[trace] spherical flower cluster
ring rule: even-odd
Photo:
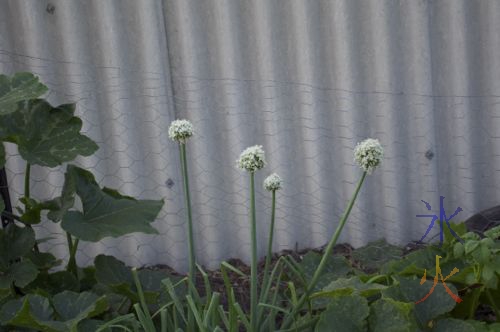
[[[170,139],[177,141],[181,143],[185,143],[185,140],[192,136],[194,132],[193,125],[187,120],[174,120],[171,124],[168,130],[168,134]]]
[[[358,143],[354,151],[354,159],[357,164],[365,171],[369,174],[371,174],[375,168],[380,165],[383,157],[383,149],[378,139],[367,139],[362,142]]]
[[[254,172],[264,167],[266,163],[265,160],[265,156],[263,148],[261,145],[255,145],[246,149],[241,153],[239,158],[236,162],[238,167],[242,169],[250,172]]]
[[[274,191],[278,190],[282,188],[282,184],[281,183],[282,181],[280,177],[277,173],[273,173],[267,177],[264,181],[264,188],[269,191]]]

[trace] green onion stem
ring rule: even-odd
[[[251,271],[251,306],[250,319],[251,331],[257,331],[257,292],[258,294],[257,285],[257,249],[256,226],[255,196],[254,172],[250,172],[250,183],[251,205]]]
[[[24,197],[25,197],[27,201],[30,197],[30,184],[31,164],[27,162],[25,172],[24,193]],[[39,251],[38,243],[36,242],[35,241],[34,247],[34,251],[38,253]],[[27,202],[26,201],[25,207],[25,211],[26,213],[29,207],[29,203]],[[33,227],[29,224],[25,224],[27,228],[33,229],[31,228]]]
[[[353,196],[350,201],[346,210],[340,221],[334,234],[327,246],[320,262],[314,274],[312,279],[307,288],[305,293],[302,296],[292,311],[288,316],[283,323],[282,328],[287,328],[292,322],[295,316],[299,311],[302,307],[314,289],[320,277],[338,239],[353,207],[353,206],[367,174],[365,170],[362,176],[358,183],[355,191]]]
[[[182,171],[184,182],[185,203],[187,212],[188,241],[189,249],[189,279],[194,286],[195,284],[195,280],[196,266],[194,242],[193,229],[192,218],[191,203],[189,187],[189,182],[187,162],[186,152],[186,148],[185,143],[179,143],[181,157]]]

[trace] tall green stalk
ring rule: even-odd
[[[24,196],[28,202],[30,196],[30,184],[31,164],[27,162],[25,172],[24,191]],[[35,252],[39,252],[38,244],[35,241],[34,248]],[[27,202],[25,206],[26,213],[29,208],[29,204]],[[32,228],[32,226],[28,224],[25,224],[27,228],[33,229]]]
[[[362,176],[358,183],[355,191],[353,196],[350,201],[346,210],[340,221],[334,234],[327,246],[320,262],[305,292],[300,299],[297,304],[292,311],[285,320],[282,325],[282,329],[285,328],[285,329],[289,327],[297,314],[305,303],[311,294],[315,287],[323,271],[337,241],[346,223],[365,178],[368,172],[364,171]]]
[[[272,190],[272,202],[271,221],[269,231],[269,235],[267,251],[263,276],[263,284],[262,282],[263,287],[261,288],[265,289],[269,280],[269,276],[268,275],[271,261],[272,253],[273,237],[274,231],[275,217],[276,195],[276,190]],[[262,295],[261,293],[261,299],[259,300],[263,301]]]
[[[252,332],[257,331],[257,292],[258,294],[257,285],[257,249],[256,226],[255,196],[254,172],[250,172],[250,184],[251,206],[251,272],[251,302],[250,323]]]
[[[32,164],[28,163],[26,165],[25,176],[24,191],[24,195],[27,200],[28,199],[30,198],[30,181],[31,165]]]
[[[67,267],[67,271],[70,272],[78,279],[78,274],[76,260],[76,254],[79,242],[79,240],[77,237],[73,242],[71,234],[70,235],[67,231],[66,236],[67,234],[67,238],[69,253],[69,258]]]
[[[196,263],[195,256],[194,241],[193,230],[191,204],[189,185],[188,169],[187,165],[186,148],[185,143],[181,142],[179,144],[183,178],[184,182],[185,204],[187,212],[188,239],[189,253],[189,279],[194,286],[195,284]]]

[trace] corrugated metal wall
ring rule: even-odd
[[[72,0],[0,0],[0,72],[33,71],[50,87],[49,100],[54,103],[77,102],[77,112],[84,120],[84,131],[101,146],[96,155],[77,162],[91,169],[101,183],[144,198],[166,198],[166,205],[155,225],[161,236],[135,235],[84,245],[77,258],[82,265],[100,253],[113,254],[133,265],[168,264],[183,271],[187,266],[182,189],[177,146],[168,140],[167,127],[174,118],[188,118],[195,124],[197,134],[188,144],[198,259],[212,269],[223,259],[231,257],[249,258],[248,178],[234,166],[236,158],[245,147],[261,143],[267,152],[268,166],[256,176],[259,183],[273,170],[283,177],[285,188],[279,193],[275,250],[321,246],[329,239],[361,173],[351,160],[355,143],[367,137],[379,138],[387,153],[383,167],[368,178],[341,240],[357,246],[382,237],[395,244],[421,238],[430,220],[415,217],[428,212],[421,200],[429,201],[435,213],[439,213],[439,195],[444,196],[448,216],[459,206],[464,210],[452,220],[466,218],[478,210],[498,204],[500,193],[500,6],[499,0],[325,0],[321,1],[235,0]],[[58,194],[62,184],[61,169],[33,168],[33,195],[45,199]],[[257,198],[260,253],[264,254],[271,198],[259,185]],[[22,187],[24,166],[13,146],[9,146],[8,173],[12,195],[17,199]],[[65,258],[66,244],[58,226],[48,223],[37,229],[40,236],[59,235],[46,248]]]

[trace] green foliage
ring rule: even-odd
[[[373,283],[365,283],[361,281],[359,277],[353,277],[349,278],[339,278],[333,281],[328,285],[324,287],[322,291],[315,293],[311,296],[312,298],[321,297],[327,297],[334,298],[339,296],[352,295],[350,294],[360,295],[365,297],[369,297],[375,295],[379,293],[388,287],[381,284]]]
[[[348,296],[342,295],[332,299],[326,310],[321,313],[320,318],[315,328],[315,332],[330,332],[334,328],[340,331],[348,331],[359,332],[366,331],[367,325],[367,320],[370,310],[367,299],[358,295]]]
[[[25,287],[38,276],[38,270],[35,264],[32,263],[30,259],[26,257],[30,252],[35,242],[35,235],[32,229],[18,227],[14,225],[11,225],[0,231],[0,289],[6,290],[10,289],[12,283],[18,287]]]
[[[439,279],[431,295],[424,301],[415,305],[414,310],[414,316],[419,325],[423,328],[427,327],[430,321],[440,316],[449,312],[455,307],[456,303],[449,295]],[[424,284],[420,285],[420,279],[413,277],[397,277],[398,282],[383,292],[383,296],[387,298],[392,298],[399,301],[411,303],[415,303],[424,297],[431,289],[433,285],[433,280],[427,280]],[[453,293],[457,294],[457,290],[453,284],[447,283],[447,285]]]
[[[399,259],[402,255],[402,249],[396,246],[388,244],[384,239],[370,243],[362,248],[355,249],[352,253],[353,260],[359,263],[365,270],[374,271],[378,270],[380,266],[390,261],[395,259]]]
[[[99,255],[94,259],[95,269],[95,277],[98,282],[108,287],[110,291],[124,296],[134,303],[139,301],[139,295],[137,290],[134,286],[134,282],[131,270],[122,262],[112,256],[103,255]],[[160,297],[161,281],[167,277],[164,273],[157,271],[145,270],[138,271],[138,277],[142,287],[145,299],[147,303],[154,303]],[[176,280],[172,276],[171,280]]]
[[[0,115],[5,115],[16,111],[18,102],[31,99],[36,98],[44,94],[47,90],[46,86],[39,82],[38,77],[30,73],[17,73],[11,77],[0,74]]]
[[[5,163],[4,141],[17,144],[20,155],[27,163],[25,182],[25,196],[20,198],[23,207],[16,207],[18,215],[4,212],[5,204],[0,199],[0,211],[16,221],[0,231],[0,321],[5,326],[44,331],[77,331],[81,322],[83,331],[94,330],[103,323],[102,318],[112,317],[123,308],[123,303],[116,305],[108,300],[125,299],[131,306],[140,299],[128,269],[123,263],[107,260],[96,269],[91,268],[78,269],[75,258],[79,240],[98,241],[105,237],[117,237],[134,232],[157,233],[150,225],[155,219],[163,205],[163,200],[138,200],[108,188],[100,188],[91,173],[78,167],[68,164],[61,196],[47,201],[39,201],[29,195],[31,165],[50,167],[60,166],[80,156],[89,156],[97,150],[97,144],[81,133],[82,122],[75,114],[75,104],[67,104],[54,107],[44,100],[36,99],[48,89],[32,74],[20,73],[10,78],[0,74],[0,167]],[[61,263],[50,253],[40,252],[38,245],[43,239],[37,241],[31,225],[42,222],[44,210],[51,221],[60,222],[67,235],[69,256],[68,270],[53,272],[52,268]],[[160,272],[140,271],[139,280],[144,284],[145,296],[149,303],[155,304],[160,296],[161,280],[166,276]],[[128,272],[118,285],[111,284],[110,278],[124,270]],[[82,204],[82,212],[74,210],[75,197],[78,196]],[[108,263],[118,268],[110,271]]]
[[[315,285],[315,290],[320,290],[334,279],[347,276],[353,273],[353,270],[348,260],[342,256],[335,256],[331,255],[328,258],[325,268],[320,276],[316,286]],[[298,265],[299,269],[303,274],[302,280],[306,282],[306,285],[312,280],[314,273],[322,258],[321,254],[311,251],[306,253]],[[293,280],[298,284],[300,280]]]
[[[377,332],[404,332],[402,331],[414,332],[417,328],[416,324],[412,315],[413,303],[407,303],[394,300],[390,298],[381,298],[373,303],[370,307],[370,312],[369,321],[370,331]]]
[[[75,166],[69,165],[67,169],[68,178],[75,182],[75,191],[82,201],[83,208],[83,212],[75,211],[69,211],[64,214],[61,225],[63,229],[75,237],[87,241],[95,242],[100,240],[105,237],[117,237],[135,232],[139,232],[151,234],[157,234],[157,230],[150,226],[155,219],[163,205],[163,200],[158,201],[152,200],[137,200],[128,196],[124,196],[115,190],[107,188],[100,188],[91,173]],[[65,198],[61,198],[62,203],[70,199]],[[69,195],[74,194],[67,192],[63,194]]]
[[[44,100],[36,99],[19,102],[17,111],[0,116],[0,140],[17,144],[20,155],[30,164],[34,164],[42,166],[53,167],[72,160],[78,155],[89,156],[97,150],[98,146],[89,138],[79,133],[83,123],[78,117],[74,116],[75,104],[67,104],[54,107]]]
[[[4,304],[0,312],[0,321],[5,325],[35,329],[39,331],[56,332],[76,332],[78,323],[87,318],[93,317],[102,313],[106,310],[108,305],[105,297],[99,297],[96,295],[88,292],[76,293],[65,291],[54,296],[51,302],[45,297],[37,295],[28,295],[19,299],[12,300]]]

